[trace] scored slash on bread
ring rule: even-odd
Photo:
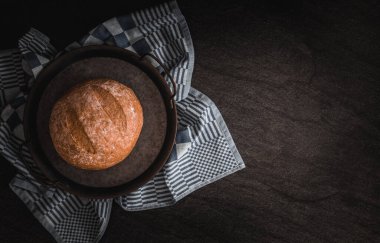
[[[55,148],[59,155],[67,162],[72,165],[82,169],[97,170],[105,169],[115,165],[120,162],[129,155],[136,143],[140,134],[143,124],[143,111],[140,102],[132,89],[116,81],[108,79],[97,79],[85,82],[73,88],[57,101],[53,108],[50,118],[49,125],[50,135]]]

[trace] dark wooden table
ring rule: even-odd
[[[195,192],[172,207],[140,212],[124,212],[117,205],[113,208],[109,226],[101,242],[343,242],[380,242],[380,59],[379,2],[370,0],[356,1],[351,0],[326,3],[322,1],[206,1],[180,1],[179,4],[188,22],[193,38],[196,55],[193,86],[208,95],[219,107],[247,166],[245,170],[239,172]],[[120,2],[108,1],[98,4],[87,1],[50,1],[44,4],[26,1],[4,1],[1,10],[1,50],[14,46],[19,35],[32,26],[47,34],[57,47],[61,48],[107,18],[151,5],[153,1]],[[7,186],[16,171],[2,158],[0,167],[1,191],[0,242],[52,242],[52,238]]]

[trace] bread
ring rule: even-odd
[[[130,154],[137,141],[143,126],[143,113],[141,105],[138,99],[132,90],[126,86],[116,81],[107,79],[98,79],[89,81],[73,88],[55,103],[49,121],[49,128],[52,141],[55,148],[58,153],[65,161],[74,166],[82,169],[95,170],[99,170],[108,168],[120,162]]]

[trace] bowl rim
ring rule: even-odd
[[[119,47],[99,45],[94,45],[75,49],[62,54],[47,64],[41,71],[36,78],[27,98],[25,106],[23,124],[25,139],[25,143],[31,155],[35,165],[39,168],[43,175],[41,175],[33,170],[30,170],[32,174],[39,182],[50,186],[57,187],[63,190],[79,196],[94,198],[112,198],[134,191],[143,185],[155,176],[165,164],[169,157],[175,142],[177,127],[177,112],[175,103],[170,88],[166,81],[153,65],[149,62],[133,52]],[[47,159],[39,145],[36,126],[36,120],[39,101],[49,81],[61,71],[69,65],[77,61],[92,57],[108,57],[121,59],[135,66],[143,71],[155,84],[162,96],[167,114],[167,128],[163,146],[155,160],[143,173],[131,181],[124,184],[112,187],[91,187],[82,185],[71,180],[59,173]]]

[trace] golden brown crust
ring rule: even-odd
[[[108,168],[120,162],[129,155],[136,143],[141,131],[143,123],[143,114],[141,105],[138,99],[132,90],[126,86],[114,80],[102,79],[88,81],[75,87],[60,99],[57,102],[54,106],[51,114],[49,124],[50,134],[55,148],[60,156],[71,165],[84,169],[95,170],[99,170]]]

